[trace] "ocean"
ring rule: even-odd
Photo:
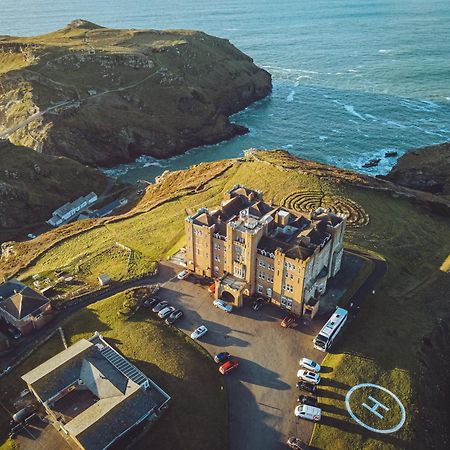
[[[143,156],[134,162],[106,170],[108,174],[132,182],[142,178],[151,181],[165,170],[176,170],[196,163],[241,155],[247,148],[284,149],[302,157],[372,174],[388,173],[396,158],[384,158],[385,151],[397,151],[400,155],[410,149],[450,140],[450,1],[445,0],[174,0],[0,0],[0,34],[29,35],[46,33],[62,27],[73,19],[83,18],[105,26],[128,28],[182,28],[197,29],[228,39],[272,74],[274,87],[272,95],[233,116],[232,120],[249,127],[250,133],[219,144],[193,149],[183,155],[162,161]],[[372,158],[382,158],[378,167],[363,169],[362,165]]]

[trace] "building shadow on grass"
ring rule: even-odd
[[[329,398],[333,399],[342,400],[344,399],[344,395],[337,392],[320,388],[319,390],[318,388],[317,395],[320,397]]]
[[[323,366],[322,364],[320,371],[321,374],[327,373],[331,373],[333,370],[333,368],[329,366]]]
[[[356,434],[363,435],[365,439],[370,438],[377,441],[392,445],[394,448],[403,449],[409,449],[411,444],[411,443],[403,440],[392,435],[386,434],[375,433],[365,429],[356,423],[352,423],[347,420],[343,420],[323,414],[321,420],[321,424],[335,428],[352,434]]]
[[[340,389],[347,391],[351,388],[350,387],[347,383],[343,383],[334,379],[331,379],[323,377],[321,379],[320,385],[323,386],[329,386],[333,388]]]

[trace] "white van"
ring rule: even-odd
[[[321,410],[320,408],[307,405],[298,405],[295,409],[295,416],[304,419],[316,422],[319,422],[321,419]]]

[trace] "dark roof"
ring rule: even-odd
[[[228,200],[222,204],[221,210],[222,212],[221,216],[222,220],[228,220],[232,217],[236,215],[243,209],[249,206],[249,202],[247,198],[241,195],[236,196],[232,198],[233,199]]]
[[[195,222],[197,222],[203,225],[211,226],[215,222],[214,220],[208,213],[204,212],[197,217],[195,218]]]
[[[111,409],[90,426],[76,435],[77,440],[88,450],[99,450],[103,449],[109,445],[114,437],[122,433],[134,425],[155,406],[151,392],[138,389]]]
[[[101,352],[92,342],[85,339],[81,339],[71,346],[48,360],[22,377],[33,389],[44,402],[75,382],[76,389],[89,389],[95,396],[97,400],[87,408],[81,411],[64,425],[69,434],[76,438],[86,449],[91,450],[104,449],[118,436],[125,432],[157,407],[152,389],[145,390],[118,370]],[[83,385],[79,386],[78,380],[83,380]]]
[[[5,283],[0,286],[0,295],[2,298],[0,301],[0,308],[19,320],[36,311],[50,301],[48,299],[17,280],[12,280]]]

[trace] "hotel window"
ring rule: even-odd
[[[218,243],[214,244],[214,249],[216,250],[220,250],[221,248],[220,249],[220,244],[216,244]]]
[[[263,286],[259,285],[257,285],[257,292],[259,293],[263,293]]]
[[[272,297],[272,290],[271,288],[267,288],[266,291],[267,296],[270,298]]]
[[[259,266],[261,267],[265,267],[265,262],[261,260],[257,260],[259,261]]]
[[[215,261],[220,262],[220,257],[217,255],[215,255],[214,258]]]
[[[258,278],[263,279],[264,281],[265,277],[265,274],[262,272],[258,272]]]
[[[267,277],[267,281],[271,283],[273,283],[273,276],[268,275]]]
[[[292,307],[292,303],[293,303],[291,299],[283,296],[281,298],[281,305],[287,308],[287,309],[291,309]]]

